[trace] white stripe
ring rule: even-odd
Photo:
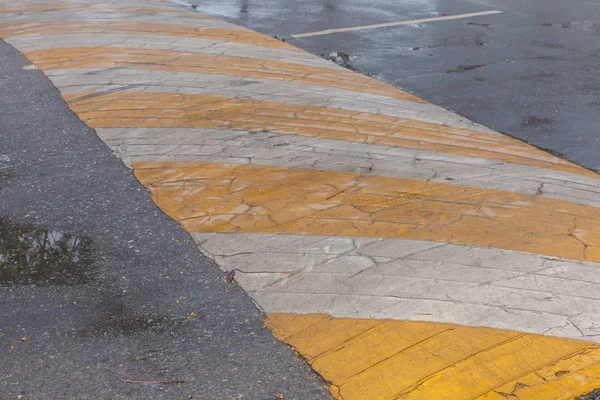
[[[234,25],[221,20],[205,18],[197,18],[201,14],[189,13],[189,17],[181,15],[172,14],[152,15],[142,15],[134,13],[112,13],[106,12],[102,13],[89,11],[91,12],[62,12],[40,13],[26,13],[0,14],[0,24],[17,22],[25,24],[30,23],[74,22],[79,23],[84,23],[107,22],[111,21],[120,22],[138,22],[155,23],[179,25],[185,25],[209,28],[219,28],[249,31],[245,28]]]
[[[191,128],[166,129],[156,128],[122,129],[108,129],[98,128],[97,133],[123,161],[129,167],[135,162],[206,162],[230,164],[249,164],[303,168],[356,173],[407,179],[421,180],[542,196],[591,206],[600,207],[600,180],[546,169],[462,156],[371,144],[353,143],[325,138],[282,135],[270,133]]]
[[[224,271],[236,270],[235,279],[266,312],[325,313],[338,317],[383,318],[432,321],[491,327],[596,341],[600,341],[600,329],[593,324],[600,302],[600,264],[567,260],[514,251],[421,241],[351,237],[335,237],[295,235],[192,233],[204,253],[215,260]]]
[[[492,10],[494,11],[488,11],[464,14],[449,16],[435,17],[416,20],[395,22],[361,26],[344,28],[332,29],[308,33],[290,35],[294,38],[298,38],[316,36],[325,35],[335,33],[362,30],[390,27],[415,24],[420,23],[467,18],[471,17],[498,14],[502,13],[502,11]]]
[[[51,49],[75,47],[87,48],[102,47],[161,50],[190,53],[222,55],[267,60],[306,65],[345,71],[346,69],[334,63],[319,57],[293,49],[274,48],[251,44],[247,44],[224,40],[209,39],[201,37],[184,37],[147,34],[143,33],[137,34],[132,33],[126,34],[104,33],[100,34],[71,34],[46,36],[18,36],[7,38],[6,41],[22,52],[45,49]]]
[[[141,0],[137,1],[133,0],[124,1],[120,0],[102,0],[102,4],[125,4],[146,5],[150,4],[156,6],[161,6],[168,7],[163,0]],[[98,3],[98,0],[61,0],[61,3],[71,3],[90,4],[94,4]],[[24,0],[0,0],[0,4],[6,5],[13,4],[17,4],[22,5]],[[27,0],[27,4],[32,4],[47,3],[49,0]]]
[[[175,4],[180,5],[184,7],[192,9],[192,5],[189,3],[184,1],[174,0],[166,0],[169,2]]]
[[[225,96],[291,104],[335,108],[416,120],[494,135],[500,134],[431,103],[423,103],[348,90],[310,84],[304,82],[284,81],[261,78],[232,76],[213,74],[200,74],[187,72],[122,69],[64,69],[45,71],[55,85],[64,93],[94,92],[117,88],[121,85],[137,84],[149,87],[153,86],[170,87],[176,87],[189,93]]]

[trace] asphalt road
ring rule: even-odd
[[[590,169],[600,171],[600,5],[597,0],[452,0],[365,1],[359,0],[191,0],[201,12],[220,17],[264,33],[285,38],[292,44],[317,54],[341,52],[349,55],[351,65],[361,71],[375,75],[379,79],[413,93],[482,124],[563,156]],[[499,10],[502,14],[369,30],[363,30],[297,39],[290,38],[294,34],[340,28],[477,12]]]
[[[280,394],[287,399],[325,399],[323,382],[312,375],[287,346],[273,339],[268,330],[262,329],[263,316],[236,283],[226,283],[223,272],[200,254],[190,236],[153,204],[147,192],[95,134],[70,112],[51,83],[39,71],[22,69],[29,62],[0,40],[0,215],[0,399],[90,399],[94,400],[145,399],[269,400]]]

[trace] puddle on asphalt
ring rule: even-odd
[[[532,115],[525,117],[522,121],[521,126],[536,127],[546,127],[550,126],[555,125],[557,121],[553,119],[541,117],[533,115]]]
[[[483,28],[490,29],[492,25],[488,23],[483,23],[467,22],[466,24],[467,26],[471,26]]]
[[[47,230],[29,226],[16,225],[4,218],[0,217],[0,286],[35,285],[43,286],[54,285],[82,285],[90,282],[89,269],[91,262],[90,239],[84,236],[80,236],[66,232]]]

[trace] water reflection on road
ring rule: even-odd
[[[71,233],[14,224],[4,218],[0,217],[0,286],[31,285],[80,285],[89,283],[90,277],[88,269],[91,262],[90,246],[91,242],[89,238]]]

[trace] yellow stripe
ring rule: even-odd
[[[564,375],[553,381],[538,382],[538,385],[524,388],[515,392],[516,399],[523,400],[571,400],[575,397],[599,388],[600,384],[598,380],[600,376],[600,365],[596,364],[584,369]],[[596,355],[600,354],[597,350]]]
[[[409,399],[428,400],[514,399],[567,400],[600,386],[600,350],[596,344],[573,340],[518,333],[510,331],[436,323],[404,321],[326,318],[320,315],[269,314],[265,324],[277,338],[289,344],[305,357],[314,369],[332,384],[332,393],[343,400]],[[357,334],[342,334],[349,327],[360,327],[364,330]]]
[[[477,398],[477,400],[485,400],[496,399],[499,395],[505,400],[507,396],[512,395],[517,399],[536,399],[540,400],[553,399],[571,400],[574,396],[589,392],[600,387],[598,380],[600,376],[600,351],[595,344],[569,357],[565,357],[554,363],[529,374],[509,382]]]
[[[117,48],[100,48],[67,48],[30,51],[23,53],[42,70],[74,68],[106,68],[125,67],[139,69],[160,70],[209,74],[229,75],[301,82],[329,87],[333,87],[413,101],[423,101],[415,96],[392,88],[387,85],[353,72],[292,63],[231,56],[219,56],[195,53],[186,53],[164,50]]]
[[[207,17],[191,11],[173,7],[155,7],[148,5],[86,2],[88,3],[64,2],[42,2],[36,3],[23,2],[0,5],[0,14],[21,13],[67,12],[87,12],[85,13],[96,12],[99,14],[114,13],[128,13],[142,15],[176,15],[188,18],[212,19],[212,17]]]
[[[250,131],[270,131],[276,133],[319,137],[434,151],[503,161],[556,170],[598,178],[597,174],[551,155],[507,136],[487,134],[428,123],[380,115],[326,108],[200,95],[180,95],[164,93],[148,93],[121,92],[105,94],[78,93],[63,96],[70,106],[86,124],[94,128],[143,127],[167,127],[240,129]],[[326,85],[335,83],[324,79],[314,83]],[[347,80],[346,85],[358,84]],[[367,90],[362,86],[353,89]],[[341,86],[342,80],[336,83]]]
[[[515,379],[532,370],[542,368],[549,364],[580,351],[588,346],[587,342],[579,341],[563,340],[551,337],[524,335],[504,344],[473,355],[450,367],[429,376],[425,379],[402,391],[395,396],[397,399],[415,400],[430,398],[442,393],[448,398],[459,399],[463,392],[471,393],[471,396],[478,396],[488,392],[490,388],[496,387],[505,383],[507,379]],[[474,371],[477,371],[477,375],[464,379]]]
[[[373,320],[368,320],[372,324],[377,326],[352,338],[341,345],[330,346],[329,351],[317,355],[316,359],[310,356],[311,349],[303,350],[303,356],[311,361],[312,366],[321,373],[326,380],[340,383],[347,382],[353,377],[365,371],[368,366],[373,366],[411,347],[415,344],[451,329],[443,324],[434,324],[400,321],[389,323]],[[293,336],[286,340],[288,344],[296,348],[304,348],[305,343],[297,340],[305,331]],[[336,319],[329,322],[333,326],[328,329],[336,329],[341,325],[350,323],[353,319],[345,320]],[[320,336],[324,330],[328,328],[324,323],[313,327],[313,343],[315,335]]]
[[[304,356],[308,359],[312,359],[324,355],[329,350],[337,346],[341,343],[346,343],[358,336],[362,335],[379,324],[378,321],[366,319],[351,319],[340,321],[330,319],[305,328],[300,332],[296,333],[288,339],[288,343],[305,349]],[[318,335],[324,329],[331,333],[327,337],[323,337],[318,341],[314,340],[314,334]]]
[[[273,48],[278,48],[296,51],[300,50],[281,41],[254,32],[219,28],[207,28],[174,24],[131,22],[116,22],[112,21],[100,22],[83,22],[55,22],[33,23],[16,23],[0,24],[0,37],[37,36],[47,36],[73,34],[136,34],[159,35],[186,37],[191,37],[228,42],[233,42]],[[68,59],[81,55],[81,49],[74,49],[72,54],[60,54]]]
[[[355,236],[436,241],[522,251],[579,260],[600,261],[600,209],[548,198],[486,189],[386,177],[365,176],[349,173],[251,165],[235,165],[204,163],[167,163],[141,162],[134,164],[136,177],[150,190],[155,203],[190,232],[236,232]]]

